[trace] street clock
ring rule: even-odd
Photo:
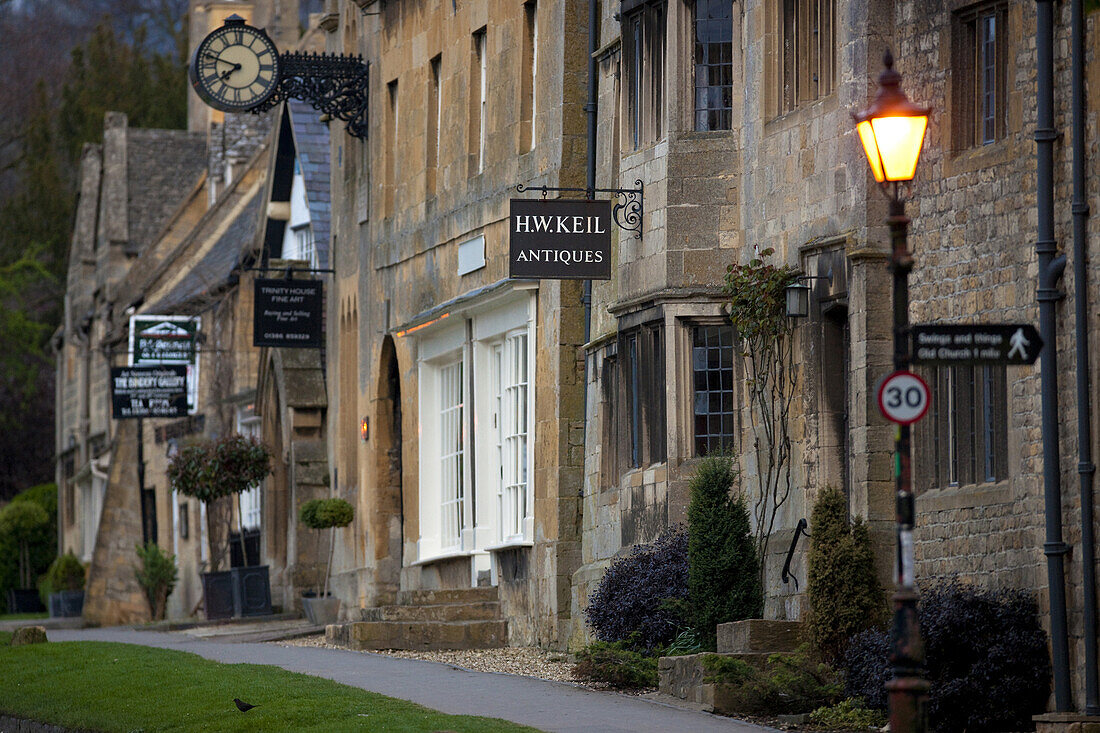
[[[189,66],[189,80],[201,99],[212,108],[227,112],[249,111],[263,104],[277,91],[280,79],[280,58],[276,46],[263,30],[247,25],[244,19],[234,14],[227,18],[224,25],[208,34],[196,48]]]

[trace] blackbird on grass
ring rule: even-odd
[[[243,701],[238,698],[234,698],[233,702],[234,702],[237,708],[242,712],[246,712],[253,708],[258,706],[247,703]]]

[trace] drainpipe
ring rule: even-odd
[[[1046,540],[1044,546],[1047,562],[1052,656],[1056,712],[1069,712],[1071,708],[1069,677],[1064,558],[1069,549],[1062,537],[1058,409],[1056,304],[1063,296],[1058,284],[1066,265],[1065,255],[1058,255],[1054,233],[1053,146],[1058,134],[1054,130],[1053,99],[1053,0],[1037,0],[1037,125],[1034,135],[1037,145],[1037,193],[1038,237],[1036,243],[1039,271],[1037,298],[1039,305],[1040,333],[1045,346],[1041,353],[1041,403]]]
[[[586,174],[586,198],[591,199],[595,198],[598,94],[597,61],[595,57],[598,40],[597,36],[599,5],[598,0],[588,0],[588,58],[587,101],[584,108],[587,116]],[[584,310],[584,344],[591,340],[591,315],[592,281],[586,278],[583,285],[582,303]],[[587,440],[588,353],[584,354],[583,388],[584,432]]]
[[[1085,650],[1085,670],[1086,715],[1100,715],[1100,695],[1098,689],[1096,647],[1097,642],[1096,611],[1095,547],[1093,524],[1093,478],[1095,470],[1091,455],[1091,417],[1088,333],[1087,222],[1089,215],[1086,191],[1085,112],[1084,63],[1085,59],[1084,38],[1085,33],[1082,0],[1071,0],[1072,78],[1072,159],[1073,197],[1072,201],[1076,346],[1076,393],[1079,455],[1078,469],[1080,484],[1084,646]]]

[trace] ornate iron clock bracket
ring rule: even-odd
[[[540,191],[544,199],[549,192],[584,193],[588,199],[592,199],[596,193],[613,193],[619,200],[613,205],[612,216],[617,226],[624,230],[635,232],[636,238],[641,239],[644,208],[643,199],[643,182],[637,178],[634,189],[570,188],[516,185],[517,192]]]
[[[359,57],[331,54],[285,52],[280,55],[280,78],[276,91],[267,101],[249,110],[254,113],[264,113],[291,98],[307,101],[317,110],[346,122],[347,132],[360,139],[366,139],[368,130],[369,67]]]

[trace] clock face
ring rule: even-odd
[[[215,109],[231,112],[246,111],[263,103],[275,92],[279,79],[279,58],[277,49],[264,32],[231,17],[224,26],[215,30],[203,39],[194,52],[189,69],[189,74],[192,85],[202,100]]]

